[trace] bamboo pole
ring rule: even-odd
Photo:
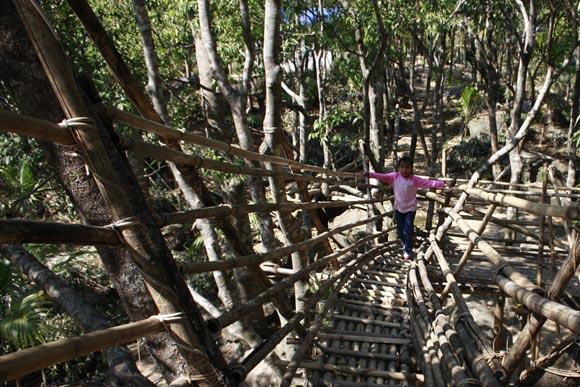
[[[409,310],[412,333],[416,350],[418,355],[417,359],[423,372],[425,380],[425,385],[428,387],[434,386],[434,381],[433,370],[427,346],[427,344],[419,326],[419,319],[414,306],[415,302],[414,297],[409,287],[407,287],[406,291]]]
[[[88,303],[60,277],[43,264],[33,255],[21,246],[0,244],[0,255],[9,260],[31,281],[39,288],[58,306],[81,326],[84,332],[91,332],[109,328],[111,324],[106,317]],[[108,372],[112,373],[118,384],[124,384],[133,383],[144,387],[154,385],[147,378],[140,373],[128,349],[121,346],[103,349],[103,354],[109,368]],[[0,380],[0,385],[4,384]]]
[[[242,267],[247,266],[258,265],[266,261],[273,261],[287,256],[293,252],[311,247],[335,234],[354,227],[365,224],[384,217],[386,215],[377,215],[377,216],[357,222],[348,224],[334,229],[321,234],[316,237],[310,239],[296,244],[287,246],[261,254],[254,254],[236,258],[219,261],[184,264],[180,266],[180,270],[184,273],[189,274],[200,273],[219,270],[231,270],[237,267]]]
[[[10,243],[14,244],[35,243],[70,244],[81,245],[100,245],[117,246],[121,244],[118,234],[111,228],[78,224],[72,224],[16,219],[8,219],[4,220],[0,220],[0,243]]]
[[[435,347],[435,353],[439,353],[438,356],[432,357],[431,362],[436,385],[449,385],[452,381],[447,379],[447,374],[451,375],[454,385],[465,377],[465,371],[461,370],[458,362],[450,348],[445,336],[434,324],[430,324],[429,319],[429,313],[423,296],[420,289],[417,277],[417,269],[414,264],[409,270],[408,281],[408,285],[414,297],[414,300],[418,307],[418,323],[422,336],[427,339],[433,332],[437,339],[431,339]],[[446,367],[445,371],[442,366]]]
[[[476,323],[465,301],[447,261],[444,256],[437,243],[435,235],[431,234],[430,239],[432,254],[434,254],[450,289],[457,309],[460,317],[455,323],[456,330],[460,337],[464,347],[466,349],[464,353],[472,371],[485,386],[498,386],[499,384],[497,380],[502,376],[497,369],[492,370],[485,359],[485,356],[493,353],[489,346],[483,339],[485,337]]]
[[[26,136],[35,138],[39,140],[53,142],[67,146],[73,146],[75,143],[73,136],[67,128],[51,122],[23,115],[0,110],[0,131],[15,133]]]
[[[195,168],[203,168],[215,170],[228,173],[267,177],[272,176],[282,177],[292,181],[326,181],[330,183],[336,182],[336,179],[326,179],[315,176],[303,175],[280,170],[271,170],[260,168],[244,166],[240,166],[216,160],[207,159],[194,155],[189,155],[181,151],[174,150],[164,146],[153,144],[127,137],[120,137],[120,144],[126,150],[137,152],[146,156],[161,160],[171,161],[178,165],[191,166]]]
[[[552,216],[569,220],[576,220],[580,218],[580,207],[576,205],[565,206],[559,205],[553,205],[533,202],[512,196],[498,193],[489,193],[481,189],[465,187],[463,189],[467,194],[479,197],[490,202],[509,206],[525,210],[526,211],[538,215]]]
[[[27,374],[50,366],[57,363],[69,361],[78,357],[107,348],[131,342],[143,337],[158,333],[164,330],[166,323],[182,319],[182,317],[159,315],[144,320],[64,339],[11,353],[0,357],[0,384],[4,385],[4,382],[16,379]]]
[[[154,133],[162,137],[176,141],[184,141],[191,144],[210,148],[221,151],[228,154],[240,156],[252,161],[269,162],[274,164],[294,167],[301,170],[322,173],[331,176],[356,179],[358,175],[353,173],[335,171],[320,167],[303,164],[299,162],[281,157],[266,155],[242,149],[235,146],[201,136],[177,130],[164,125],[112,107],[107,106],[103,108],[102,113],[108,117],[114,120],[145,131]]]
[[[512,347],[506,354],[503,359],[502,364],[508,376],[509,377],[521,360],[530,344],[540,331],[542,326],[547,320],[543,317],[531,314],[527,323],[520,333],[516,338]],[[549,299],[557,301],[564,292],[567,285],[573,277],[580,262],[578,258],[580,255],[580,244],[576,241],[567,259],[563,262],[561,267],[551,283],[547,294]]]
[[[155,225],[144,198],[131,174],[124,170],[120,155],[116,153],[111,140],[102,134],[92,117],[89,108],[85,105],[83,97],[77,87],[71,67],[53,31],[36,3],[29,0],[18,0],[15,4],[22,21],[64,113],[68,119],[67,123],[104,198],[116,222],[130,220],[119,230],[124,240],[133,252],[132,256],[141,271],[148,289],[160,312],[164,314],[183,313],[187,317],[172,325],[169,330],[187,364],[192,377],[200,379],[200,383],[209,385],[217,375],[209,360],[228,378],[229,368],[216,344],[208,335],[200,312],[194,303],[183,279],[179,277],[175,264],[159,230]]]
[[[468,245],[459,261],[458,262],[454,270],[454,275],[457,276],[461,271],[467,262],[468,259],[475,246],[474,242],[470,240]],[[478,236],[482,235],[497,206],[496,204],[492,203],[488,208],[488,209],[476,232]],[[445,297],[445,294],[442,294],[441,298]]]
[[[502,275],[496,275],[495,280],[505,293],[526,306],[530,311],[534,312],[563,326],[577,334],[580,334],[580,312],[569,307],[541,296],[522,287],[511,281]]]
[[[512,186],[520,188],[528,189],[536,189],[541,190],[541,185],[527,184],[520,183],[516,184],[512,184],[508,182],[497,181],[483,180],[478,180],[479,183],[483,185],[500,186]],[[460,183],[468,183],[470,179],[456,178],[454,179]],[[580,193],[580,188],[572,187],[572,191]],[[451,178],[442,178],[439,180],[451,181]],[[553,193],[549,191],[549,195]]]
[[[180,212],[160,214],[156,215],[157,223],[161,226],[177,223],[189,223],[198,218],[224,218],[230,216],[237,216],[257,212],[267,213],[275,210],[286,211],[294,211],[303,209],[336,208],[344,207],[351,208],[356,205],[379,202],[381,199],[371,199],[371,200],[345,201],[329,201],[311,202],[274,204],[276,203],[258,204],[239,205],[221,204],[218,206],[207,207]]]
[[[506,262],[496,250],[490,245],[478,236],[476,232],[463,220],[459,214],[448,208],[443,209],[460,228],[465,235],[473,242],[474,242],[477,246],[489,259],[492,264],[494,264],[498,271],[505,274],[509,278],[520,285],[530,289],[535,289],[536,287],[530,280],[514,269],[512,265]]]

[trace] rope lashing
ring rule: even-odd
[[[110,228],[116,231],[120,229],[125,228],[136,225],[141,224],[137,218],[135,217],[126,217],[128,218],[121,219],[109,224],[110,225],[103,226],[109,228]]]
[[[65,119],[61,121],[58,125],[61,127],[71,129],[69,128],[82,127],[93,127],[97,126],[95,120],[90,117],[72,117],[74,118]]]
[[[131,246],[126,240],[123,234],[122,230],[126,228],[137,226],[145,226],[135,217],[130,217],[118,220],[104,227],[112,229],[116,234],[119,239],[131,252],[140,256],[143,262],[147,262],[150,260],[138,251],[131,247]],[[162,289],[167,292],[175,294],[175,290],[167,286],[152,276],[142,269],[140,265],[136,265],[136,267],[139,272],[146,281],[147,282],[153,285],[158,289]]]
[[[494,278],[498,275],[500,275],[502,270],[506,267],[512,265],[509,263],[505,262],[500,265],[499,265],[494,274],[493,278]]]
[[[275,134],[279,129],[279,127],[272,127],[264,126],[263,128],[263,132],[266,134]]]
[[[75,144],[65,145],[61,144],[60,146],[66,148],[72,149],[78,147],[78,140],[79,140],[77,135],[73,129],[75,128],[82,127],[91,128],[96,127],[96,122],[90,117],[72,117],[74,118],[64,119],[59,123],[57,125],[62,128],[67,129],[72,138],[75,140]]]
[[[173,322],[181,320],[185,318],[185,315],[181,312],[176,312],[178,313],[166,314],[160,314],[152,316],[152,318],[154,318],[163,323],[168,322]]]

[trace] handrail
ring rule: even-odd
[[[179,270],[185,274],[191,274],[208,272],[213,271],[217,271],[232,270],[237,267],[241,267],[257,265],[266,261],[280,259],[292,253],[312,246],[324,240],[337,233],[357,226],[366,224],[383,218],[392,213],[381,214],[364,220],[338,227],[320,234],[315,237],[296,244],[287,246],[261,254],[253,254],[241,257],[220,261],[202,262],[183,264],[179,266]]]
[[[101,112],[108,117],[114,120],[145,131],[154,133],[165,138],[177,141],[184,141],[196,145],[210,148],[220,150],[226,153],[243,157],[249,160],[266,162],[293,167],[306,171],[321,173],[330,176],[345,177],[354,179],[358,177],[356,173],[342,172],[336,171],[321,167],[305,164],[286,158],[262,154],[242,149],[238,147],[191,133],[183,132],[167,126],[127,112],[108,106],[102,106]]]
[[[20,377],[27,374],[61,362],[69,361],[78,357],[110,347],[131,342],[142,337],[162,332],[168,322],[179,320],[181,317],[164,318],[164,316],[153,316],[143,320],[77,336],[63,339],[0,356],[0,384]]]

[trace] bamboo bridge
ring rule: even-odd
[[[424,229],[417,230],[417,253],[413,262],[403,261],[387,219],[392,214],[381,205],[390,199],[353,173],[339,172],[301,163],[281,156],[263,154],[183,131],[107,106],[87,106],[51,33],[43,33],[43,20],[30,21],[37,52],[68,119],[57,123],[8,112],[0,112],[0,130],[66,146],[82,156],[90,174],[94,177],[114,219],[110,225],[69,224],[21,219],[0,219],[1,253],[17,264],[31,255],[18,246],[27,243],[127,246],[160,313],[156,316],[0,356],[0,384],[60,362],[166,331],[177,344],[189,367],[188,382],[201,385],[235,385],[243,382],[247,375],[279,346],[285,344],[287,357],[273,360],[282,371],[280,385],[352,386],[467,385],[497,386],[508,382],[513,372],[541,370],[547,373],[565,344],[572,345],[580,332],[579,287],[576,277],[578,247],[573,222],[580,218],[579,208],[573,204],[580,192],[562,188],[556,177],[547,172],[543,185],[515,185],[479,180],[481,174],[495,159],[483,166],[471,179],[445,192],[421,192],[421,198],[430,205]],[[200,208],[178,213],[151,213],[121,153],[134,152],[191,169],[198,184],[203,185],[199,168],[274,180],[284,195],[272,194],[273,202],[244,205],[217,204],[202,196]],[[197,219],[212,219],[239,254],[233,258],[194,263],[175,262],[160,232],[168,224],[191,223]],[[274,214],[281,225],[294,212],[303,212],[313,219],[315,235],[266,252],[257,253],[249,246],[240,246],[230,219],[251,213]],[[255,296],[216,315],[205,316],[188,289],[185,279],[190,274],[247,269],[258,290]],[[243,358],[227,361],[219,346],[220,334],[271,302],[283,318],[270,336],[261,338]],[[318,220],[317,209],[362,207],[368,210],[362,219],[326,229]],[[504,307],[507,297],[521,306],[524,324],[507,347],[500,343],[504,328]],[[493,299],[494,329],[484,328],[466,303],[466,294]],[[162,141],[164,145],[127,138],[118,132],[113,139],[102,123],[128,125]],[[234,160],[246,160],[242,167],[232,161],[216,161],[183,151],[182,145],[214,149]],[[542,345],[538,334],[548,319],[564,332],[549,348]],[[308,183],[327,184],[335,196],[332,201],[311,202]],[[288,202],[285,187],[296,187],[301,200]],[[506,219],[501,208],[511,208],[521,215]],[[579,380],[574,370],[566,370],[564,378]],[[317,286],[308,292],[304,286],[315,277]],[[538,345],[547,356],[538,357]],[[528,355],[533,360],[521,363]]]

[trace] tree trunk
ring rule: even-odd
[[[572,104],[570,116],[570,122],[568,132],[568,147],[567,151],[569,159],[568,162],[568,171],[566,183],[566,187],[575,187],[577,178],[576,175],[577,143],[577,139],[574,138],[577,133],[580,126],[579,118],[580,116],[579,112],[580,108],[580,47],[576,47],[574,54],[575,58],[575,77],[572,96]]]
[[[263,124],[264,128],[264,141],[261,147],[260,152],[279,156],[283,155],[280,138],[283,134],[281,116],[281,69],[278,59],[280,45],[281,0],[266,0],[265,6],[263,54],[266,85],[266,110]],[[300,242],[301,238],[296,227],[296,220],[287,212],[277,211],[278,222],[288,245]],[[283,180],[274,176],[269,178],[271,190],[275,203],[282,204],[286,202],[286,193]],[[306,289],[303,281],[296,281],[295,286],[295,311],[302,311]],[[303,252],[294,252],[292,256],[292,268],[299,271],[307,261]],[[278,170],[279,166],[267,163],[266,168],[273,170]]]
[[[64,117],[32,48],[11,1],[2,0],[2,11],[0,26],[0,34],[8,38],[2,40],[0,46],[0,81],[6,88],[4,92],[12,97],[20,112],[54,122],[60,122]],[[43,143],[50,165],[54,166],[57,175],[82,220],[91,225],[102,225],[111,223],[111,216],[92,178],[86,174],[84,162],[65,148],[51,143]],[[97,249],[108,275],[119,294],[121,302],[130,318],[135,321],[147,318],[157,313],[151,298],[147,292],[136,267],[125,248],[111,248],[99,247]],[[184,361],[177,354],[177,349],[167,333],[146,339],[147,346],[165,378],[170,381],[184,370]]]
[[[85,332],[97,331],[110,327],[108,320],[91,306],[85,302],[79,294],[69,287],[67,283],[40,262],[31,254],[20,246],[8,245],[0,245],[0,252],[16,266],[32,281],[40,288],[71,317],[79,323]],[[103,350],[103,352],[110,368],[111,382],[118,386],[153,386],[154,384],[142,375],[137,368],[133,359],[125,347],[113,347]]]
[[[233,133],[229,125],[226,124],[225,119],[227,112],[225,108],[226,102],[223,95],[219,94],[214,91],[212,74],[206,49],[202,39],[194,33],[195,45],[195,52],[198,71],[200,84],[200,91],[203,111],[210,130],[207,136],[228,143],[232,143],[233,137]]]
[[[247,93],[249,86],[251,70],[253,66],[253,45],[247,12],[247,1],[240,1],[240,10],[243,17],[244,31],[244,39],[246,43],[244,74],[238,91],[234,90],[227,78],[221,59],[218,54],[215,40],[211,28],[211,21],[209,9],[209,2],[205,0],[198,0],[200,30],[200,34],[205,44],[213,76],[220,88],[230,107],[237,136],[242,149],[255,151],[254,142],[252,138],[247,119],[246,104]],[[267,214],[257,213],[258,223],[263,244],[268,251],[276,248],[278,244],[274,236],[274,227],[271,217]],[[266,203],[265,188],[261,180],[252,177],[248,177],[249,190],[253,201],[257,204]],[[247,161],[248,166],[255,167],[255,163]]]
[[[165,124],[170,125],[170,119],[167,110],[166,102],[159,72],[159,63],[153,39],[151,26],[148,14],[144,0],[132,0],[136,22],[140,30],[143,47],[145,63],[147,68],[148,81],[146,88],[155,110],[159,115]]]

